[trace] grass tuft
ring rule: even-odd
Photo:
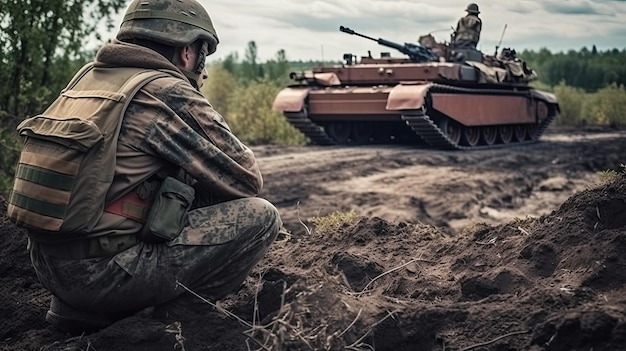
[[[355,223],[360,217],[354,210],[347,212],[341,212],[337,211],[325,216],[317,217],[312,217],[310,220],[318,231],[319,232],[327,233],[328,232],[334,231],[344,226],[351,225]]]

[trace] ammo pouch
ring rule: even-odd
[[[172,177],[166,177],[159,190],[156,194],[145,223],[138,237],[141,241],[153,243],[159,243],[172,240],[180,234],[188,222],[188,212],[193,202],[195,196],[195,192],[194,188]]]

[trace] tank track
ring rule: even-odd
[[[298,112],[284,112],[284,116],[290,124],[296,128],[311,140],[313,144],[322,145],[336,145],[335,141],[326,134],[323,127],[318,125],[313,122],[308,118],[308,114],[306,108]]]
[[[424,108],[419,110],[407,110],[402,112],[401,117],[404,122],[420,137],[431,146],[442,149],[455,150],[469,150],[490,149],[504,147],[509,147],[537,142],[541,136],[556,116],[556,113],[549,116],[538,126],[535,139],[519,142],[519,141],[507,144],[482,145],[472,146],[466,146],[455,144],[446,136],[429,116],[425,112]],[[438,84],[434,84],[429,91],[442,92],[458,92],[476,94],[506,95],[512,93],[509,91],[505,91],[493,89],[471,89],[454,87]]]
[[[455,145],[435,124],[430,118],[430,117],[426,115],[424,110],[407,110],[402,113],[401,117],[412,130],[428,144],[436,148],[453,150],[454,149],[460,149],[459,145]]]

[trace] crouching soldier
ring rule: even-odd
[[[222,298],[239,287],[253,266],[262,258],[277,235],[282,224],[277,208],[258,196],[264,183],[254,155],[231,131],[224,119],[198,90],[206,76],[204,66],[206,57],[217,51],[218,37],[207,11],[195,0],[134,0],[128,7],[115,41],[102,46],[93,62],[83,67],[46,111],[21,123],[17,130],[25,139],[8,208],[9,217],[28,232],[31,259],[39,280],[54,295],[45,319],[57,328],[77,334],[97,330],[148,307],[159,317],[174,318],[178,315],[205,310],[208,306],[186,290],[183,286],[212,301]]]

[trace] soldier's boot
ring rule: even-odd
[[[112,324],[117,320],[122,319],[98,313],[87,312],[76,309],[53,295],[49,310],[46,315],[46,321],[56,328],[74,335],[86,334],[95,332]]]
[[[152,318],[165,321],[184,321],[193,320],[211,313],[216,309],[212,305],[202,302],[198,297],[188,294],[184,294],[171,301],[160,305],[154,306],[152,314]]]

